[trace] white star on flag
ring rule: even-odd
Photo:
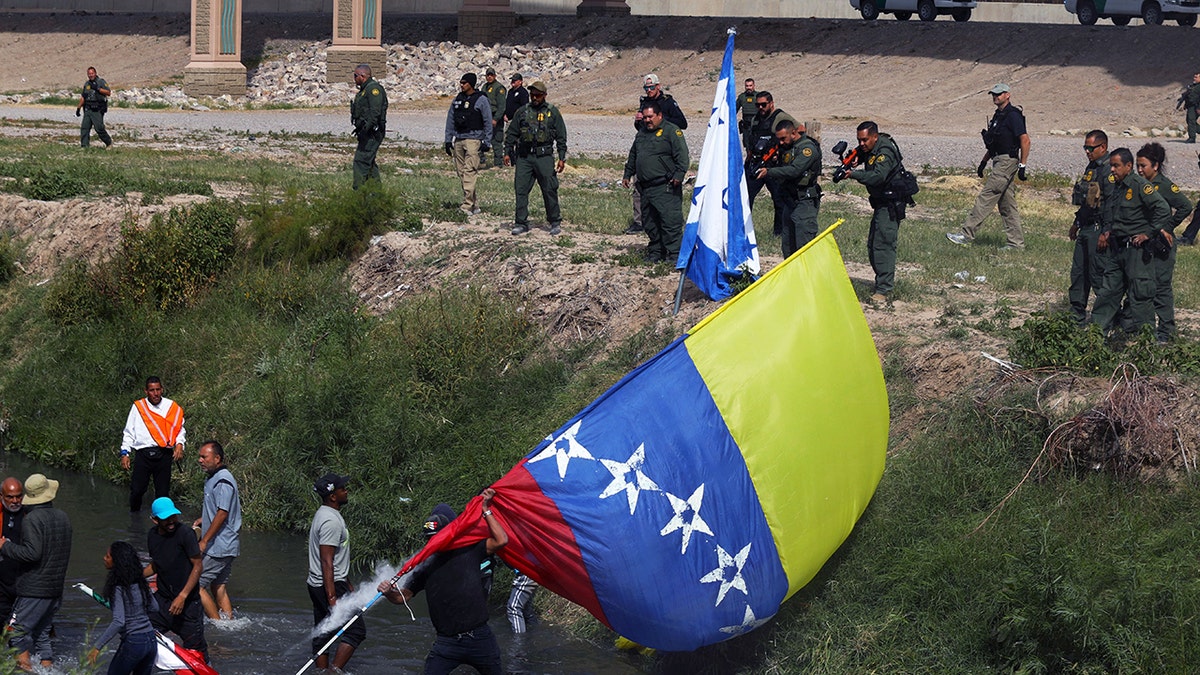
[[[742,570],[748,558],[752,543],[747,544],[736,556],[731,556],[719,544],[717,547],[718,567],[700,579],[702,583],[721,582],[715,606],[719,606],[728,591],[735,588],[748,595],[748,590],[742,575]],[[726,570],[735,567],[732,578],[727,577]]]
[[[721,632],[734,636],[740,635],[748,632],[766,623],[771,617],[757,620],[751,608],[748,604],[744,614],[743,624],[719,628]]]
[[[704,485],[702,483],[687,500],[683,500],[668,492],[664,492],[671,504],[674,514],[672,518],[661,531],[659,535],[664,536],[677,530],[682,530],[682,547],[681,554],[686,552],[693,531],[703,532],[713,537],[713,533],[699,514],[703,498]],[[693,512],[690,520],[685,521],[684,515],[689,511]]]
[[[645,461],[644,444],[641,444],[625,463],[604,459],[599,460],[610,472],[614,479],[598,497],[604,499],[624,491],[627,495],[631,516],[635,512],[637,501],[641,490],[660,491],[658,485],[641,471]],[[629,477],[632,472],[632,481]]]
[[[560,479],[564,478],[570,458],[575,458],[595,460],[585,447],[575,440],[583,420],[579,420],[538,454],[529,460],[529,463],[534,463],[550,457],[555,457],[557,461],[557,466]]]

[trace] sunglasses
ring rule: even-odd
[[[767,107],[769,104],[769,102],[756,102],[756,106],[759,107]]]
[[[1089,153],[1103,146],[1095,145],[1084,145],[1083,147],[1084,151]]]

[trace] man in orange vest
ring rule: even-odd
[[[129,471],[132,466],[130,502],[130,512],[141,511],[143,497],[152,476],[154,480],[156,498],[168,496],[172,461],[182,460],[186,436],[183,410],[178,404],[164,397],[161,380],[155,376],[147,378],[145,388],[146,398],[137,400],[131,407],[124,430],[120,452],[122,468]],[[131,453],[135,453],[131,463]]]

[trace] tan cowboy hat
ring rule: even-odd
[[[60,483],[56,480],[51,480],[39,473],[29,476],[24,485],[25,493],[23,504],[27,506],[39,505],[53,501],[56,496]]]

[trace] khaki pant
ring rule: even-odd
[[[463,201],[459,208],[469,213],[477,210],[476,182],[479,169],[481,141],[477,140],[464,139],[455,141],[453,145],[453,156],[454,168],[460,179],[463,192]]]
[[[1024,243],[1019,214],[1015,197],[1016,186],[1014,182],[1019,166],[1018,159],[1004,155],[993,158],[991,170],[969,216],[962,228],[962,234],[969,240],[973,240],[979,228],[994,208],[998,208],[1007,238],[1007,245],[1017,248],[1024,248]]]

